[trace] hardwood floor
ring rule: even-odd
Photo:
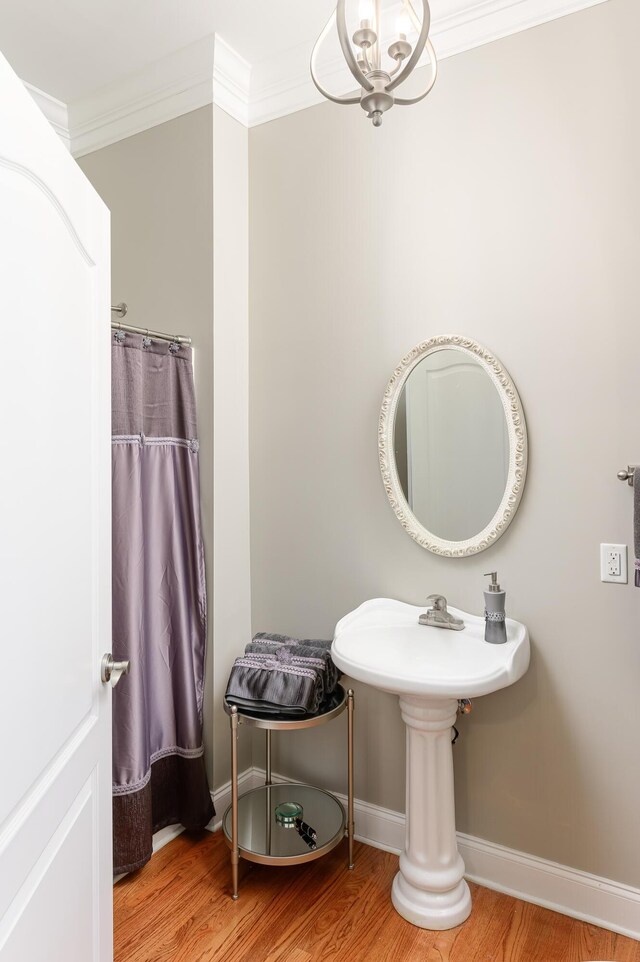
[[[221,834],[182,835],[157,853],[144,869],[125,878],[114,887],[115,917],[115,962],[323,962],[511,962],[585,962],[599,959],[614,962],[640,962],[640,943],[472,884],[473,916],[462,926],[442,934],[421,930],[404,921],[390,905],[390,886],[397,867],[397,857],[363,845],[356,845],[356,868],[350,873],[346,866],[346,848],[342,846],[323,858],[303,866],[277,869],[240,862],[247,868],[241,882],[239,901],[233,902],[229,896],[230,871],[228,849]]]

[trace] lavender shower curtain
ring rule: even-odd
[[[113,658],[131,661],[130,674],[122,678],[113,693],[113,774],[114,872],[121,873],[139,868],[151,857],[153,832],[177,822],[189,829],[203,828],[214,814],[204,766],[202,739],[202,711],[206,633],[205,567],[200,518],[198,449],[193,378],[190,349],[117,331],[113,336],[112,363],[113,598]]]

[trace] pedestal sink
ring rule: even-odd
[[[336,628],[331,655],[340,669],[354,679],[400,696],[400,711],[407,730],[406,841],[392,889],[392,903],[406,920],[425,929],[444,930],[460,924],[471,914],[471,898],[456,840],[451,729],[455,722],[459,699],[482,696],[513,684],[526,672],[529,662],[529,637],[525,626],[507,618],[507,643],[495,646],[484,642],[484,619],[450,607],[449,611],[465,621],[465,629],[458,631],[420,625],[417,618],[426,609],[388,599],[369,600],[341,620]]]

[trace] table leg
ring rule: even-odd
[[[238,745],[238,727],[239,721],[237,707],[233,706],[231,710],[230,720],[231,726],[231,760],[232,826],[231,866],[232,870],[232,900],[238,900],[239,855],[238,822],[238,759],[237,755]]]
[[[349,689],[347,698],[348,726],[348,801],[347,824],[349,859],[349,869],[354,869],[354,756],[354,693],[352,689]]]
[[[265,785],[272,785],[272,766],[271,739],[272,731],[269,729],[266,730],[266,774]]]

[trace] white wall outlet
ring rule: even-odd
[[[601,581],[615,583],[628,583],[628,550],[626,545],[601,544],[600,549],[601,571]]]

